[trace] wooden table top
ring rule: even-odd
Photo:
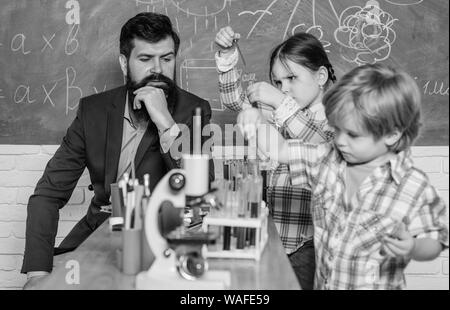
[[[135,289],[135,276],[126,275],[122,273],[118,267],[118,251],[121,247],[121,232],[116,231],[112,232],[109,227],[107,220],[99,228],[74,251],[60,256],[55,256],[53,272],[38,284],[36,288],[41,289],[86,290],[128,290]],[[260,260],[220,258],[208,258],[209,270],[229,270],[231,278],[230,289],[235,290],[297,290],[301,289],[287,256],[285,252],[273,221],[269,217],[268,226],[268,241]],[[69,284],[66,278],[72,276],[68,273],[73,269],[72,260],[78,262],[80,270],[79,284]]]

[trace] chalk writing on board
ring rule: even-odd
[[[19,53],[25,55],[32,54],[35,52],[28,44],[29,40],[24,33],[16,33],[11,39],[10,47],[11,51],[15,53]],[[66,55],[73,55],[78,50],[79,46],[79,42],[77,37],[79,30],[79,25],[71,25],[66,39],[65,46],[65,51]],[[41,34],[43,47],[40,50],[41,53],[48,52],[54,50],[53,41],[57,39],[56,32],[51,35],[47,35]]]
[[[11,50],[14,52],[21,51],[23,55],[26,55],[30,53],[32,51],[28,50],[26,52],[25,47],[26,36],[22,33],[18,33],[12,38],[11,43]]]
[[[53,93],[57,90],[57,86],[61,85],[60,81],[52,81],[33,88],[29,85],[21,84],[16,87],[13,95],[12,96],[12,101],[16,104],[30,104],[39,103],[51,105],[53,107],[57,107],[53,99]],[[76,75],[77,73],[73,67],[69,67],[65,69],[65,77],[60,80],[64,80],[66,97],[65,108],[67,116],[70,111],[76,109],[79,104],[71,105],[69,98],[72,91],[79,95],[79,99],[83,96],[83,92],[81,88],[75,85]],[[107,84],[104,84],[100,89],[95,86],[92,86],[93,91],[98,94],[99,93],[107,90]],[[0,89],[0,99],[6,99],[2,89]],[[39,99],[43,97],[42,101]],[[39,91],[41,87],[42,91]]]
[[[343,47],[341,55],[346,61],[360,65],[379,62],[385,60],[390,56],[392,45],[396,39],[396,34],[392,26],[396,20],[388,13],[381,9],[378,2],[370,0],[366,3],[365,7],[353,6],[349,7],[342,12],[339,18],[339,27],[335,30],[334,35],[336,42]]]
[[[309,27],[310,28],[306,28],[306,25],[303,23],[296,25],[292,28],[291,33],[291,35],[293,35],[297,32],[304,32],[312,34],[321,42],[326,52],[331,52],[328,48],[332,45],[331,44],[330,42],[323,39],[324,35],[324,33],[322,29],[322,26],[318,25],[314,25]]]
[[[49,40],[45,35],[42,35],[42,37],[45,43],[44,44],[43,48],[41,50],[42,53],[47,47],[52,50],[53,50],[53,45],[52,47],[51,41],[53,40],[56,35],[54,32],[50,38]]]
[[[257,10],[253,12],[255,13],[251,15],[254,15],[258,13],[261,13],[257,20],[251,28],[248,34],[247,35],[247,39],[250,37],[256,27],[262,19],[266,14],[271,15],[270,8],[279,0],[273,0],[267,7],[266,9],[262,10]],[[250,12],[248,11],[242,11],[245,12]],[[238,15],[242,13],[241,11]]]
[[[248,11],[240,11],[242,12],[238,13],[238,16],[247,15],[247,14],[254,15],[258,13],[266,13],[270,15],[272,15],[272,13],[271,12],[262,10],[250,11],[246,10]]]
[[[65,51],[66,55],[73,55],[77,50],[79,46],[79,42],[78,41],[77,36],[79,29],[79,25],[75,24],[71,26],[68,37],[67,36],[65,47]]]
[[[313,12],[312,11],[313,18],[313,25],[307,28],[305,23],[302,23],[294,25],[291,30],[291,35],[295,34],[299,30],[307,32],[312,34],[316,36],[322,43],[327,52],[330,51],[326,49],[332,44],[328,41],[324,40],[324,33],[321,25],[316,24],[315,12],[316,2],[313,0],[312,4]],[[245,10],[247,11],[241,11],[237,16],[248,15],[252,15],[261,14],[257,20],[253,25],[247,35],[247,38],[249,38],[258,24],[259,24],[263,17],[267,15],[272,15],[271,8],[275,5],[278,0],[273,0],[264,10],[260,9],[253,11]],[[291,26],[295,13],[297,13],[301,0],[297,0],[291,13],[286,24],[283,35],[283,40],[285,39]],[[301,29],[305,27],[307,29]]]
[[[14,94],[14,101],[16,104],[25,102],[29,104],[33,103],[37,100],[33,99],[30,99],[30,86],[24,85],[19,85],[16,90]]]
[[[81,88],[77,86],[74,85],[76,78],[76,70],[72,67],[67,67],[66,70],[66,115],[68,114],[70,110],[74,110],[77,109],[79,99],[83,97],[83,92]],[[71,106],[69,101],[70,95],[70,91],[72,90],[76,92],[79,92],[79,96],[78,100],[75,100],[75,104]]]
[[[423,2],[423,0],[406,0],[400,1],[384,0],[387,2],[391,4],[401,6],[412,5],[419,4]]]
[[[187,91],[192,92],[203,98],[209,102],[213,111],[225,111],[226,108],[219,98],[219,92],[217,80],[217,71],[214,59],[186,59],[181,63],[180,70],[180,86]],[[238,72],[241,77],[241,82],[249,84],[256,82],[256,73],[250,72],[244,73],[242,69],[238,69]]]
[[[306,32],[311,33],[317,37],[321,42],[326,52],[330,52],[327,48],[331,46],[331,43],[325,40],[324,39],[324,33],[322,29],[322,26],[317,24],[316,21],[316,2],[317,1],[313,0],[313,6],[312,4],[313,13],[312,11],[313,21],[313,26],[308,29]]]
[[[68,115],[69,111],[76,109],[78,105],[78,99],[75,105],[71,105],[69,98],[71,93],[75,92],[79,94],[80,99],[83,95],[81,88],[75,85],[76,75],[76,70],[72,67],[67,67],[65,71],[65,85],[66,101],[65,103],[66,115]],[[15,88],[13,98],[13,102],[17,104],[32,104],[37,102],[38,94],[38,89],[32,89],[31,86],[25,84],[21,84]],[[43,91],[44,97],[42,104],[46,104],[48,102],[51,106],[55,107],[55,104],[52,99],[52,94],[55,90],[58,84],[58,81],[55,81],[51,86],[47,86],[48,83],[40,85]],[[33,97],[32,92],[34,95]]]
[[[243,88],[257,79],[266,79],[267,57],[260,51],[267,50],[289,36],[301,31],[315,35],[329,53],[338,76],[355,66],[384,60],[388,65],[398,65],[418,76],[417,81],[424,99],[424,111],[431,116],[425,121],[431,129],[438,128],[439,135],[448,132],[448,98],[449,93],[448,72],[448,59],[442,51],[448,47],[448,30],[440,28],[448,21],[448,0],[378,0],[378,7],[374,1],[292,0],[113,0],[82,1],[64,0],[59,2],[23,0],[20,6],[13,0],[0,1],[0,13],[4,26],[0,32],[0,66],[6,72],[0,80],[0,143],[58,143],[73,117],[80,97],[105,91],[123,84],[123,76],[116,65],[117,37],[122,21],[138,12],[151,11],[168,15],[181,38],[177,67],[177,77],[180,87],[208,100],[214,111],[213,120],[221,124],[235,121],[235,114],[227,111],[220,101],[214,58],[214,33],[228,24],[250,40],[241,44],[245,54],[251,55],[245,72],[240,72]],[[432,131],[426,131],[423,143],[448,144],[448,136],[439,136]],[[343,30],[344,25],[350,30],[345,37],[341,32],[336,41],[334,34]],[[98,49],[89,48],[94,42],[101,42]],[[357,49],[359,43],[363,50]]]
[[[188,16],[205,17],[212,17],[221,13],[225,10],[228,3],[232,4],[231,3],[231,1],[227,0],[223,0],[222,6],[217,10],[212,12],[208,12],[207,6],[196,5],[195,7],[196,11],[192,12],[189,8],[182,8],[179,3],[172,0],[170,2],[177,10],[177,12],[180,11],[184,13]]]
[[[300,4],[301,0],[297,0],[297,3],[296,3],[294,8],[291,13],[286,26],[283,37],[283,41],[285,39],[288,31],[288,29],[291,23],[293,17],[297,9],[299,4]],[[314,7],[314,4],[313,5]]]
[[[93,86],[93,89],[96,94],[101,93],[99,92],[103,92],[107,90],[107,85],[105,84],[103,88],[103,89],[98,90],[96,86]]]
[[[214,59],[184,59],[180,66],[180,86],[187,91],[192,92],[203,98],[209,102],[213,111],[224,111],[225,108],[218,98],[217,94],[219,93],[217,79],[217,73]]]
[[[442,81],[426,81],[423,87],[423,93],[426,95],[432,95],[449,96],[449,90],[448,81],[447,83],[447,87],[445,87],[445,83]]]
[[[57,82],[55,82],[50,90],[47,90],[46,86],[44,85],[42,85],[42,87],[44,91],[45,97],[43,103],[44,105],[47,101],[47,99],[54,108],[55,106],[55,105],[51,97],[52,92],[53,92],[57,85]]]
[[[241,81],[245,83],[246,82],[250,84],[255,83],[257,81],[255,73],[242,73],[242,69],[239,69],[238,71],[241,76]]]
[[[147,1],[143,0],[136,0],[136,6],[143,5],[154,5],[161,4],[161,2],[164,6],[165,4],[165,0],[151,0]]]

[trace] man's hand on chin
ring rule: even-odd
[[[147,110],[152,121],[153,121],[160,131],[170,127],[174,122],[173,118],[168,109],[166,97],[164,92],[162,89],[150,86],[145,86],[135,91],[134,106],[136,108],[141,108],[141,105],[144,104]]]

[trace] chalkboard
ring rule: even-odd
[[[381,62],[404,68],[415,78],[423,93],[423,129],[416,145],[448,145],[449,87],[449,33],[449,2],[445,0],[378,0],[378,7],[366,7],[367,1],[347,0],[177,0],[66,0],[0,0],[0,144],[58,144],[75,115],[80,97],[111,89],[124,83],[118,62],[118,45],[120,29],[125,21],[139,12],[152,11],[168,14],[182,40],[177,62],[177,82],[181,87],[210,101],[213,111],[213,122],[222,125],[235,122],[236,114],[225,109],[219,99],[214,59],[214,37],[219,28],[230,25],[242,35],[241,48],[248,64],[242,70],[244,81],[268,81],[268,56],[272,48],[292,33],[306,31],[315,34],[326,47],[338,77],[352,68],[365,63]]]

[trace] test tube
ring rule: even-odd
[[[246,232],[247,228],[243,227],[237,227],[237,237],[236,248],[239,249],[243,249],[245,248],[246,238]]]
[[[223,250],[230,250],[231,240],[231,227],[229,226],[224,226],[223,229]]]
[[[201,108],[197,107],[195,110],[195,112],[193,124],[193,154],[196,155],[201,155]]]
[[[223,165],[223,179],[228,180],[230,180],[230,162],[228,160],[224,160]]]
[[[248,206],[251,218],[255,218],[259,217],[259,213],[261,204],[262,194],[262,182],[263,184],[262,178],[260,174],[258,161],[253,160],[249,162],[251,174],[249,178],[249,183],[250,183],[249,187]],[[249,232],[250,246],[255,245],[256,237],[256,228],[251,228]]]
[[[262,199],[263,201],[267,202],[267,170],[261,170],[262,184]]]
[[[235,184],[236,168],[235,161],[233,161],[235,160],[231,161],[230,168],[230,179],[232,182],[232,189],[230,190],[234,191],[235,189]]]
[[[243,179],[242,174],[239,174],[237,180],[236,179],[237,188],[236,192],[238,200],[237,205],[237,217],[242,218],[246,218],[247,195],[248,191],[247,186],[247,179]],[[239,249],[244,249],[245,245],[246,237],[246,227],[236,227],[236,235],[237,239],[236,248]],[[242,163],[241,164],[242,167]]]
[[[262,193],[262,180],[261,176],[252,176],[249,194],[250,214],[251,219],[252,218],[257,218],[259,215],[259,211],[261,203]]]
[[[224,203],[223,214],[222,212],[223,217],[230,217],[231,215],[232,210],[233,206],[233,182],[230,180],[225,180],[224,183],[224,195],[225,199]],[[232,227],[228,226],[224,226],[223,229],[223,250],[230,250],[231,240],[231,231]]]

